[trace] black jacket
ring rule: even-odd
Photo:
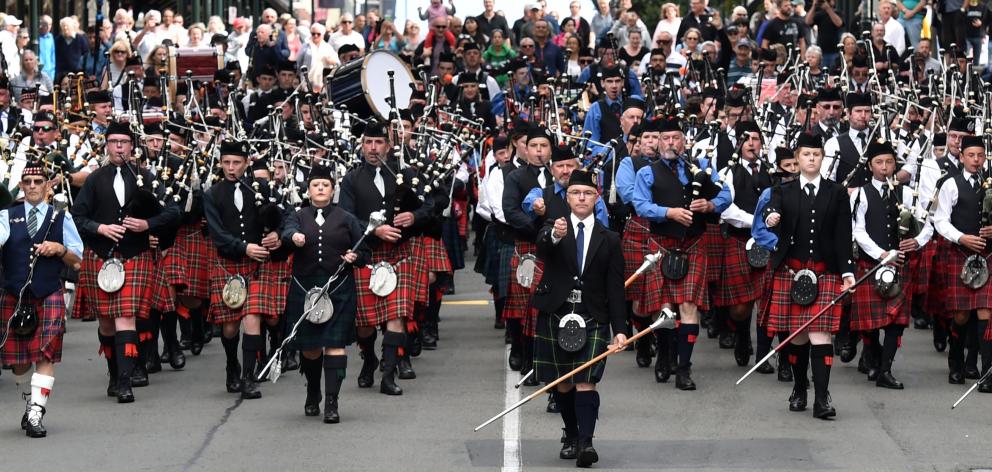
[[[542,312],[552,313],[560,309],[576,285],[576,278],[581,281],[583,303],[589,315],[600,323],[610,323],[614,334],[625,332],[626,308],[624,290],[624,263],[620,237],[597,221],[589,234],[590,239],[584,272],[579,276],[576,254],[576,240],[570,221],[566,236],[555,245],[552,241],[552,236],[554,220],[548,220],[539,233],[537,241],[538,255],[545,268],[540,284],[536,288],[530,304]]]
[[[813,205],[815,212],[815,232],[812,238],[829,272],[838,275],[855,272],[852,251],[852,223],[850,201],[846,188],[837,183],[821,178],[819,187]],[[800,214],[800,201],[805,198],[800,186],[800,179],[773,187],[770,202],[763,214],[765,218],[773,212],[778,212],[782,218],[776,228],[780,240],[772,255],[772,268],[777,270],[786,259],[792,244],[805,235],[796,234],[800,218],[809,216]]]

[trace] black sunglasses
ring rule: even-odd
[[[34,132],[42,131],[45,132],[49,132],[55,130],[55,127],[52,125],[48,125],[44,126],[35,126],[32,128]]]

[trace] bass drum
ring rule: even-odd
[[[389,72],[392,71],[394,76],[393,89],[396,95],[396,104],[398,109],[408,108],[413,89],[414,77],[404,62],[391,52],[379,50],[354,60],[336,69],[330,83],[330,96],[335,106],[346,106],[348,111],[364,120],[375,119],[384,121],[388,118],[390,107],[388,101],[390,94]]]

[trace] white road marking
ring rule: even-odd
[[[503,419],[503,465],[501,469],[504,472],[517,472],[522,470],[522,465],[520,453],[520,436],[519,409],[509,412]],[[509,408],[520,400],[520,392],[515,386],[520,374],[510,369],[506,361],[510,350],[510,345],[507,345],[503,362],[505,370],[505,408]]]

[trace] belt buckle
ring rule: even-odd
[[[568,297],[567,301],[571,303],[582,303],[582,291],[577,289],[572,289]]]

